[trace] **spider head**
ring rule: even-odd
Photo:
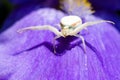
[[[80,17],[72,15],[68,16],[66,16],[62,18],[60,23],[61,27],[61,31],[64,36],[65,37],[70,35],[68,34],[72,31],[78,26],[82,24],[82,19],[81,21]]]

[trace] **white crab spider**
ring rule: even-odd
[[[83,48],[86,53],[86,51],[85,42],[83,37],[80,35],[78,35],[79,32],[89,26],[100,23],[105,22],[114,23],[112,21],[108,21],[104,20],[97,21],[87,22],[82,24],[82,21],[80,17],[73,15],[68,15],[70,16],[66,16],[62,18],[60,22],[61,30],[60,31],[56,28],[52,26],[49,25],[37,26],[28,27],[20,29],[17,31],[20,33],[27,30],[48,30],[54,33],[56,36],[54,39],[54,40],[60,37],[64,37],[65,38],[67,36],[75,36],[81,38],[83,44]],[[57,52],[55,50],[55,46],[54,48],[54,52]]]

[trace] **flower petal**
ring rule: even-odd
[[[8,29],[1,33],[0,38],[0,70],[0,79],[4,79],[6,78],[9,80],[47,80],[45,79],[54,80],[106,80],[119,80],[120,78],[120,67],[119,69],[120,57],[119,53],[120,48],[119,41],[120,41],[120,37],[119,33],[115,30],[111,24],[106,23],[102,23],[98,25],[94,25],[93,27],[88,27],[90,34],[83,36],[85,38],[86,42],[87,52],[86,54],[84,53],[82,43],[80,39],[74,37],[60,38],[56,40],[56,54],[53,53],[53,46],[52,41],[55,36],[54,34],[49,31],[29,31],[25,32],[22,34],[18,34],[16,31],[21,28],[26,27],[38,25],[43,25],[47,24],[55,26],[59,21],[65,14],[59,11],[53,9],[49,9],[47,8],[34,10],[34,9],[30,7],[26,9],[22,9],[18,10],[11,14],[11,15],[8,19],[5,24],[5,28],[8,25],[10,20],[14,18],[15,19],[12,23],[9,29]],[[95,17],[90,15],[85,17],[85,21],[99,20],[99,19]],[[29,14],[24,11],[28,10]],[[26,13],[24,14],[21,13]]]

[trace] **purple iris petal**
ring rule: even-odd
[[[119,69],[120,63],[120,53],[119,55],[120,50],[120,46],[119,41],[120,41],[120,37],[119,33],[115,30],[112,24],[104,23],[99,24],[92,27],[88,27],[89,32],[90,33],[82,36],[85,38],[87,50],[86,54],[84,53],[82,44],[80,39],[74,37],[60,38],[56,40],[56,54],[53,53],[53,46],[52,41],[55,36],[52,32],[48,31],[28,31],[21,34],[17,34],[17,30],[26,27],[39,25],[43,25],[47,24],[55,26],[57,28],[56,24],[57,25],[62,17],[66,15],[65,14],[59,11],[52,9],[48,8],[38,9],[34,9],[34,10],[29,7],[30,8],[17,10],[12,13],[6,22],[4,27],[6,27],[8,23],[10,25],[9,20],[12,23],[8,29],[1,33],[0,38],[0,80],[53,80],[120,80],[120,67]],[[85,17],[86,22],[87,21],[95,21],[100,19],[90,15]],[[14,18],[15,20],[12,19]]]

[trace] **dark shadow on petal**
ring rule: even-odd
[[[12,75],[12,73],[8,73],[7,75],[7,73],[3,75],[0,75],[0,80],[9,80],[9,79]]]
[[[53,48],[53,44],[49,42],[44,42],[37,45],[36,45],[30,48],[27,49],[25,50],[19,51],[18,53],[14,53],[13,56],[16,56],[17,55],[27,51],[30,51],[33,50],[41,46],[44,46],[49,49],[53,54],[55,54],[55,55],[60,56],[64,55],[68,50],[70,50],[76,46],[79,46],[80,44],[82,44],[82,41],[76,37],[73,37],[73,36],[68,36],[69,37],[63,38],[62,36],[61,38],[57,39],[58,42],[57,44],[55,44],[56,47],[55,47],[56,53],[54,53],[54,48]],[[71,44],[72,41],[75,41],[75,43]],[[76,40],[76,41],[75,40]],[[81,48],[82,48],[82,47]],[[83,50],[83,49],[82,50]]]
[[[103,59],[101,55],[100,56],[101,53],[93,46],[89,43],[87,42],[85,42],[88,47],[93,51],[98,58],[101,63],[102,66],[104,66],[103,63]]]
[[[101,54],[95,47],[90,44],[91,43],[86,42],[86,45],[96,54],[98,58],[101,63],[102,68],[106,75],[106,76],[110,76],[110,79],[113,80],[120,80],[120,78],[114,75],[106,68],[105,67],[106,65],[102,58],[103,57],[99,54]]]

